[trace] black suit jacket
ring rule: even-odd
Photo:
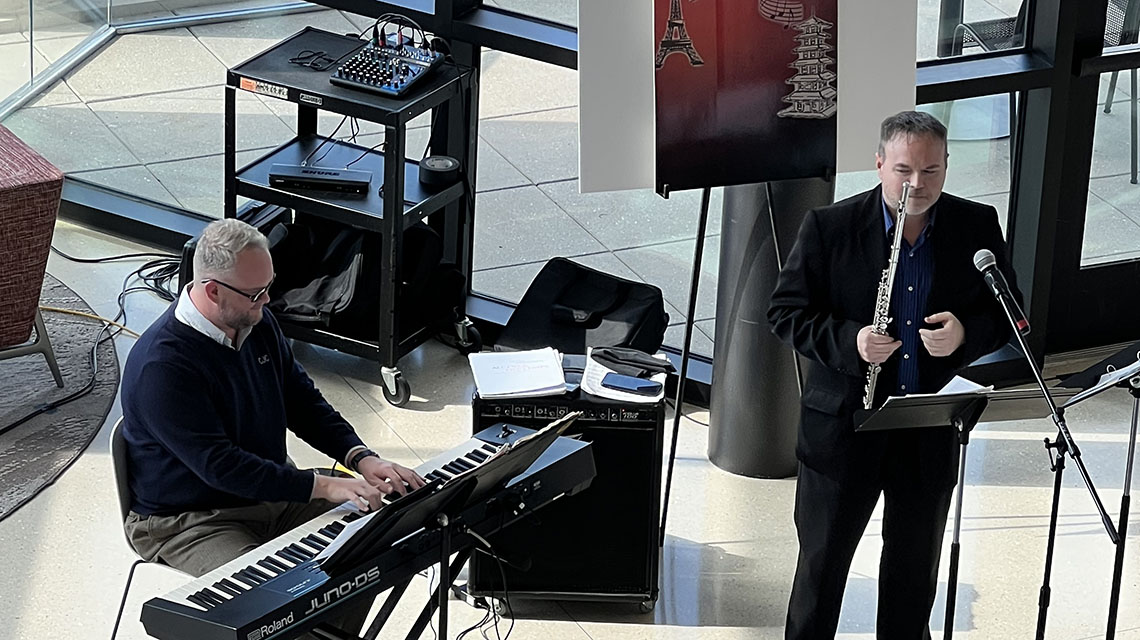
[[[768,313],[773,332],[811,362],[804,383],[797,456],[806,465],[824,474],[840,474],[856,464],[879,469],[890,438],[893,451],[918,456],[926,474],[953,484],[956,462],[953,428],[863,433],[854,432],[854,412],[861,408],[868,365],[859,356],[856,344],[858,331],[872,322],[879,283],[891,248],[884,227],[881,186],[832,205],[808,212],[778,280]],[[965,325],[965,343],[949,356],[936,359],[919,346],[920,392],[936,392],[960,370],[976,359],[1001,347],[1011,336],[1007,319],[973,264],[973,256],[981,247],[991,250],[1012,288],[1017,289],[994,207],[942,193],[927,240],[932,243],[934,272],[925,315],[950,310]],[[875,406],[881,404],[896,384],[898,351],[883,365],[876,391]]]

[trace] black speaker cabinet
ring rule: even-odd
[[[474,432],[504,421],[530,428],[540,427],[572,410],[584,412],[567,433],[592,443],[597,474],[590,487],[574,496],[562,498],[497,533],[490,541],[515,566],[503,565],[510,597],[637,602],[646,611],[653,607],[658,595],[658,578],[664,403],[640,404],[617,402],[576,391],[565,396],[487,401],[476,396],[473,402]],[[471,558],[468,586],[470,594],[503,597],[503,582],[496,559],[477,551]]]

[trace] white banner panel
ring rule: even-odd
[[[579,165],[580,189],[582,193],[645,188],[652,188],[654,184],[655,135],[654,118],[654,51],[653,0],[579,0],[579,56]]]
[[[888,116],[901,111],[915,109],[915,97],[918,3],[913,0],[840,0],[838,4],[837,96],[837,135],[836,148],[838,172],[873,170],[881,122]]]

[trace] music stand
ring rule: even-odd
[[[976,425],[989,402],[989,398],[984,389],[964,393],[903,396],[899,397],[889,397],[879,409],[872,413],[856,427],[856,431],[874,431],[910,428],[922,428],[952,426],[956,428],[960,445],[959,471],[950,566],[950,585],[947,591],[945,637],[950,638],[952,633],[957,581],[958,562],[960,551],[960,534],[967,447],[969,443],[969,434]]]
[[[856,431],[869,431],[946,426],[954,426],[958,433],[960,453],[944,625],[944,639],[949,640],[953,634],[960,553],[960,539],[968,445],[971,432],[979,421],[989,422],[1047,417],[1050,409],[1036,390],[997,390],[979,389],[965,392],[938,394],[917,394],[899,397],[889,397],[879,409],[872,413],[865,414],[865,419],[856,427]]]
[[[1134,399],[1119,518],[1117,522],[1119,537],[1117,541],[1107,623],[1106,638],[1112,640],[1115,636],[1128,525],[1132,471],[1134,461],[1138,419],[1140,415],[1140,343],[1136,343],[1115,355],[1090,367],[1084,371],[1068,378],[1062,383],[1079,387],[1094,382],[1064,404],[1063,408],[1071,407],[1108,389],[1115,387],[1127,389]],[[1116,362],[1121,362],[1121,356],[1133,356],[1137,359],[1127,366],[1117,368]]]
[[[460,551],[454,565],[449,565],[452,548],[453,527],[456,516],[469,507],[487,498],[527,471],[582,413],[571,412],[536,431],[515,438],[481,464],[440,484],[435,482],[398,499],[388,506],[392,513],[381,512],[344,543],[342,547],[322,562],[322,569],[331,574],[340,568],[354,566],[420,529],[440,529],[439,585],[433,598],[424,609],[408,637],[418,637],[437,607],[439,612],[439,637],[447,638],[447,600],[451,585],[459,569],[466,561],[469,551]],[[370,640],[376,637],[410,582],[411,578],[395,586],[365,635]],[[522,428],[515,428],[512,434],[521,432]]]

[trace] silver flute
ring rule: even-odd
[[[891,320],[889,316],[891,299],[902,246],[909,193],[911,184],[907,181],[902,184],[901,196],[897,206],[897,213],[894,226],[894,235],[888,264],[882,273],[877,294],[875,311],[872,323],[872,333],[879,335],[887,335],[887,329]],[[882,368],[881,364],[871,364],[868,370],[863,402],[864,409],[870,410],[873,404],[877,379]]]

